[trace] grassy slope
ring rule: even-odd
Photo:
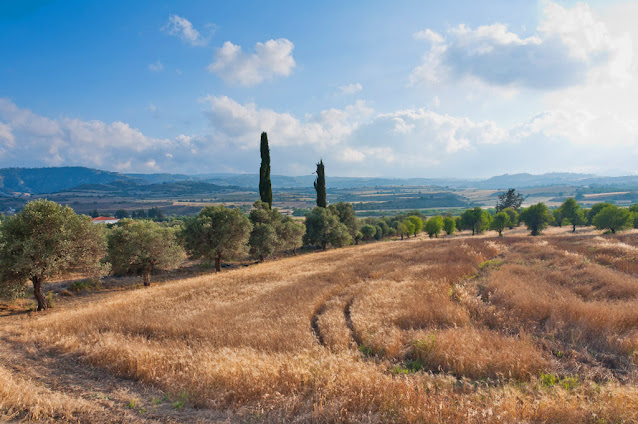
[[[108,297],[104,302],[55,311],[6,327],[7,342],[22,346],[37,344],[39,351],[66,352],[114,375],[131,378],[204,410],[231,411],[236,419],[269,421],[472,422],[608,422],[637,420],[635,351],[638,344],[638,239],[634,236],[566,236],[560,237],[462,238],[379,243],[275,261],[219,274],[194,278]],[[66,410],[69,401],[55,396],[78,396],[74,393],[46,393],[47,387],[37,386],[42,393],[34,402],[19,402],[0,390],[0,408],[31,413],[37,406],[39,416],[66,419],[92,416],[82,410]],[[23,375],[0,368],[0,382],[22,385],[28,393],[35,390]],[[89,409],[96,407],[77,401],[70,404]],[[201,421],[215,421],[214,416],[197,416]],[[142,412],[135,419],[148,419]]]

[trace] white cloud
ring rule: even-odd
[[[149,170],[148,162],[159,151],[170,148],[174,143],[172,140],[147,137],[140,131],[122,122],[115,122],[108,124],[98,120],[88,121],[66,118],[54,120],[36,114],[27,109],[21,109],[9,100],[0,98],[0,132],[10,134],[9,143],[5,143],[5,151],[2,157],[2,166],[39,166],[78,165],[91,166],[109,169],[115,169],[127,162],[132,169]],[[127,158],[125,163],[122,158]]]
[[[264,43],[258,42],[255,47],[255,52],[250,54],[243,52],[241,47],[229,41],[225,42],[222,47],[218,49],[214,61],[208,67],[209,71],[215,73],[225,80],[234,83],[246,86],[256,85],[275,76],[289,76],[296,65],[292,53],[295,45],[284,37],[276,40],[271,39]]]
[[[184,41],[194,46],[203,46],[207,44],[210,38],[203,37],[201,33],[192,25],[192,23],[185,18],[177,15],[170,15],[168,22],[162,29],[170,34],[178,37]],[[211,27],[211,34],[214,30],[214,27]]]
[[[253,102],[243,105],[228,97],[209,96],[201,100],[210,106],[205,112],[214,128],[215,133],[228,142],[242,148],[252,148],[258,140],[255,135],[265,131],[269,133],[269,141],[271,146],[310,146],[314,145],[325,146],[338,144],[346,137],[366,118],[374,112],[361,101],[342,109],[331,109],[323,111],[315,115],[307,115],[303,121],[288,113],[279,113],[270,109],[258,108]]]
[[[424,40],[434,44],[443,43],[444,39],[441,35],[436,32],[431,30],[432,29],[425,29],[427,30],[420,31],[414,34],[413,37],[418,40]]]
[[[159,60],[154,63],[152,63],[148,65],[148,69],[154,72],[161,72],[164,68],[163,64],[162,64]]]
[[[429,29],[416,33],[415,38],[429,42],[431,47],[424,57],[422,64],[413,70],[410,79],[412,83],[434,83],[449,80],[472,79],[496,86],[518,86],[539,89],[556,89],[585,83],[591,71],[605,74],[604,78],[628,78],[627,56],[632,49],[625,36],[612,36],[606,24],[596,17],[588,5],[581,3],[569,9],[548,1],[544,10],[544,17],[533,36],[525,37],[510,31],[506,25],[499,23],[479,27],[474,29],[462,24],[449,30],[444,36]]]
[[[586,109],[576,109],[574,110],[551,110],[539,113],[523,124],[515,128],[513,132],[518,137],[526,137],[539,134],[551,139],[570,140],[574,145],[595,147],[618,148],[635,145],[638,140],[638,120],[623,117],[611,112],[595,113]]]
[[[339,87],[340,93],[346,95],[350,95],[362,91],[363,87],[360,83],[350,83],[352,84],[343,85]]]
[[[172,139],[151,137],[124,122],[107,123],[97,120],[87,121],[69,118],[51,119],[20,108],[7,99],[0,99],[0,166],[78,165],[132,172],[169,172],[192,173],[219,172],[254,172],[258,167],[259,134],[264,131],[268,132],[273,162],[273,173],[298,175],[311,172],[317,160],[323,157],[332,175],[437,176],[475,177],[522,171],[537,172],[587,169],[594,172],[633,173],[638,155],[638,122],[628,110],[623,114],[614,109],[606,109],[607,100],[597,109],[570,106],[550,108],[507,127],[494,122],[437,112],[427,108],[411,108],[381,113],[374,111],[362,100],[340,109],[335,108],[301,116],[280,112],[251,103],[241,103],[225,96],[208,96],[202,100],[211,130],[199,135],[180,135]],[[618,94],[612,90],[610,98]]]
[[[6,147],[11,148],[15,146],[15,139],[11,128],[9,125],[0,123],[0,139]]]

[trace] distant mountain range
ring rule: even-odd
[[[59,192],[75,188],[88,189],[87,185],[96,185],[92,189],[135,191],[135,186],[143,186],[170,183],[177,183],[174,189],[197,190],[241,189],[254,190],[258,186],[259,174],[203,174],[195,175],[173,174],[127,174],[80,167],[52,167],[50,168],[8,168],[0,169],[0,196],[11,197],[21,193],[40,194]],[[507,174],[484,179],[404,178],[329,177],[326,182],[328,189],[346,189],[360,187],[403,186],[435,186],[453,188],[468,188],[491,189],[524,188],[554,186],[606,186],[620,188],[638,188],[638,176],[607,177],[590,174],[564,173],[550,173],[538,175],[521,173],[511,175]],[[309,188],[313,187],[314,175],[298,176],[287,176],[273,175],[271,179],[274,190]],[[166,185],[161,191],[169,189]],[[156,186],[152,190],[160,190]],[[120,184],[113,185],[114,181]]]

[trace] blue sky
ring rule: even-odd
[[[309,174],[320,157],[332,175],[352,176],[445,177],[484,177],[503,173],[560,171],[589,172],[611,175],[634,174],[638,152],[638,66],[637,2],[505,1],[421,1],[283,2],[159,1],[110,2],[7,0],[0,3],[0,167],[79,165],[126,172],[177,172],[182,173],[255,172],[259,164],[259,138],[261,131],[268,131],[275,174]]]

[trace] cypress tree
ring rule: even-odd
[[[317,193],[317,198],[316,202],[318,207],[323,207],[323,208],[327,207],[326,193],[325,178],[325,171],[323,163],[321,159],[317,164],[317,168],[316,172],[317,176],[314,183],[314,187]]]
[[[270,155],[267,136],[267,132],[262,132],[261,137],[261,144],[260,149],[261,157],[260,176],[259,189],[261,201],[268,204],[270,209],[272,206],[272,192],[270,176]]]

